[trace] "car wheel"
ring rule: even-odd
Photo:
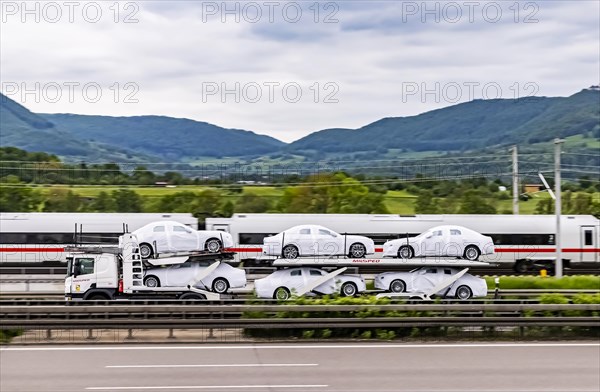
[[[148,259],[148,258],[152,257],[153,253],[153,249],[151,245],[146,243],[144,243],[139,245],[140,256],[144,259]]]
[[[468,246],[467,246],[464,252],[464,258],[470,261],[474,261],[478,260],[480,253],[479,249],[475,246],[474,245],[470,245]]]
[[[414,253],[411,247],[406,245],[402,246],[401,246],[398,251],[398,258],[405,259],[409,259],[413,257],[414,255]]]
[[[226,293],[229,288],[229,284],[227,280],[223,278],[218,278],[213,281],[212,288],[214,293],[222,294]]]
[[[527,262],[523,260],[522,260],[515,262],[514,268],[515,272],[520,273],[525,273],[529,271],[530,264]]]
[[[274,293],[274,299],[281,300],[286,300],[290,298],[290,292],[287,288],[283,287],[280,287],[276,289]]]
[[[298,257],[299,256],[299,252],[297,247],[293,245],[286,245],[283,249],[282,254],[283,252],[283,257],[286,259],[294,259]]]
[[[456,297],[461,300],[467,300],[471,298],[472,296],[472,290],[467,286],[462,286],[458,287],[456,291]]]
[[[400,293],[405,292],[406,288],[406,286],[405,282],[399,279],[395,279],[397,280],[393,280],[390,284],[390,292],[396,293]]]
[[[340,291],[343,297],[351,297],[355,296],[358,292],[358,288],[357,287],[354,283],[350,282],[346,282],[341,286],[341,290]]]
[[[366,254],[366,248],[363,244],[359,243],[355,243],[350,246],[349,253],[351,257],[357,258],[361,258],[365,256]]]
[[[207,240],[205,246],[205,248],[208,252],[213,253],[217,253],[222,250],[222,246],[220,240],[219,240],[215,238],[210,238],[212,239]]]
[[[160,282],[158,278],[154,276],[149,276],[144,279],[144,285],[147,287],[160,287]]]

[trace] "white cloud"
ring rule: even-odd
[[[258,23],[234,22],[232,14],[224,24],[218,15],[210,15],[211,6],[222,2],[134,2],[140,9],[134,16],[140,23],[113,23],[112,2],[102,3],[103,16],[98,23],[88,23],[77,12],[75,23],[20,21],[20,14],[8,15],[4,0],[0,42],[0,78],[3,83],[23,83],[31,89],[35,83],[94,82],[102,86],[102,99],[96,103],[85,102],[79,92],[70,103],[66,97],[53,104],[42,95],[37,103],[33,95],[11,97],[36,112],[64,112],[121,116],[151,114],[190,118],[232,128],[248,129],[290,142],[318,129],[339,127],[356,128],[384,117],[412,115],[454,103],[453,82],[461,87],[460,103],[468,98],[466,83],[481,83],[474,91],[477,98],[481,97],[483,84],[493,83],[501,88],[503,97],[523,96],[534,90],[523,88],[526,82],[535,83],[537,95],[569,95],[591,84],[597,84],[600,71],[600,50],[599,3],[594,1],[548,2],[521,2],[517,24],[514,20],[514,2],[486,2],[502,5],[503,15],[497,23],[486,21],[481,11],[474,13],[474,23],[469,22],[465,3],[456,1],[464,14],[458,23],[436,22],[429,13],[425,23],[421,22],[422,11],[409,8],[422,2],[336,2],[340,10],[320,4],[319,21],[333,12],[339,23],[314,23],[314,2],[303,3],[303,16],[298,23],[287,23],[277,7],[272,24],[263,5],[263,17]],[[237,82],[262,84],[263,99],[258,103],[235,102],[232,94],[225,96],[224,104],[218,95],[203,98],[202,87],[206,82],[225,83],[231,89]],[[265,82],[298,83],[302,89],[302,99],[297,103],[286,103],[280,86],[275,89],[274,103],[268,102]],[[433,88],[440,82],[440,95],[403,94],[403,82]],[[123,103],[125,98],[133,89],[122,89],[126,82],[133,82],[140,88],[134,97],[139,103]],[[325,103],[324,98],[335,89],[323,87],[329,81],[340,88],[334,97],[339,103]],[[430,3],[428,9],[448,7],[449,2]],[[122,2],[121,18],[133,10]],[[538,23],[522,23],[527,14],[537,19]],[[115,82],[119,82],[119,96],[115,104]],[[315,82],[319,82],[319,96],[315,104]],[[252,85],[246,92],[253,94]]]

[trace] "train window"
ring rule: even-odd
[[[23,233],[4,233],[0,234],[0,243],[5,244],[26,244],[27,242],[27,234]]]
[[[263,244],[263,242],[264,238],[272,235],[274,234],[266,233],[240,233],[239,236],[239,243],[243,245],[250,245]]]
[[[585,230],[584,233],[584,245],[588,246],[593,245],[593,241],[592,230]]]
[[[485,234],[491,236],[493,240],[495,245],[555,245],[554,234]]]

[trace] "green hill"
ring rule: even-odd
[[[317,151],[327,153],[343,153],[381,150],[381,148],[408,151],[459,151],[479,149],[495,145],[522,144],[540,143],[558,137],[564,137],[591,132],[597,134],[600,129],[600,91],[587,89],[568,97],[533,97],[518,99],[477,100],[409,117],[387,118],[375,122],[356,130],[340,129],[332,129],[316,132],[290,144],[286,149],[297,154],[306,151]]]
[[[156,116],[118,117],[74,115],[70,114],[43,114],[45,118],[71,134],[77,139],[115,145],[138,153],[161,157],[165,159],[179,161],[206,156],[212,157],[241,156],[268,154],[279,150],[285,143],[268,136],[258,135],[250,131],[223,128],[207,123],[184,119]]]

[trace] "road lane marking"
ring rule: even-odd
[[[534,347],[548,347],[552,348],[565,347],[600,347],[600,343],[475,343],[471,344],[465,343],[459,344],[361,344],[299,345],[295,344],[283,345],[241,345],[203,346],[173,346],[169,345],[153,346],[78,346],[56,347],[43,346],[37,347],[0,347],[0,352],[5,351],[84,351],[88,350],[92,351],[113,350],[235,350],[252,349],[250,350],[266,349],[349,349],[420,348],[501,348]]]
[[[155,365],[108,365],[104,368],[208,368],[231,367],[308,367],[319,366],[319,364],[315,364],[301,363],[297,364],[287,363],[278,363],[274,364],[177,364]]]
[[[278,389],[289,388],[327,388],[329,385],[321,385],[237,385],[197,386],[142,386],[120,387],[87,387],[86,390],[139,390],[162,389],[259,389],[280,388]]]

